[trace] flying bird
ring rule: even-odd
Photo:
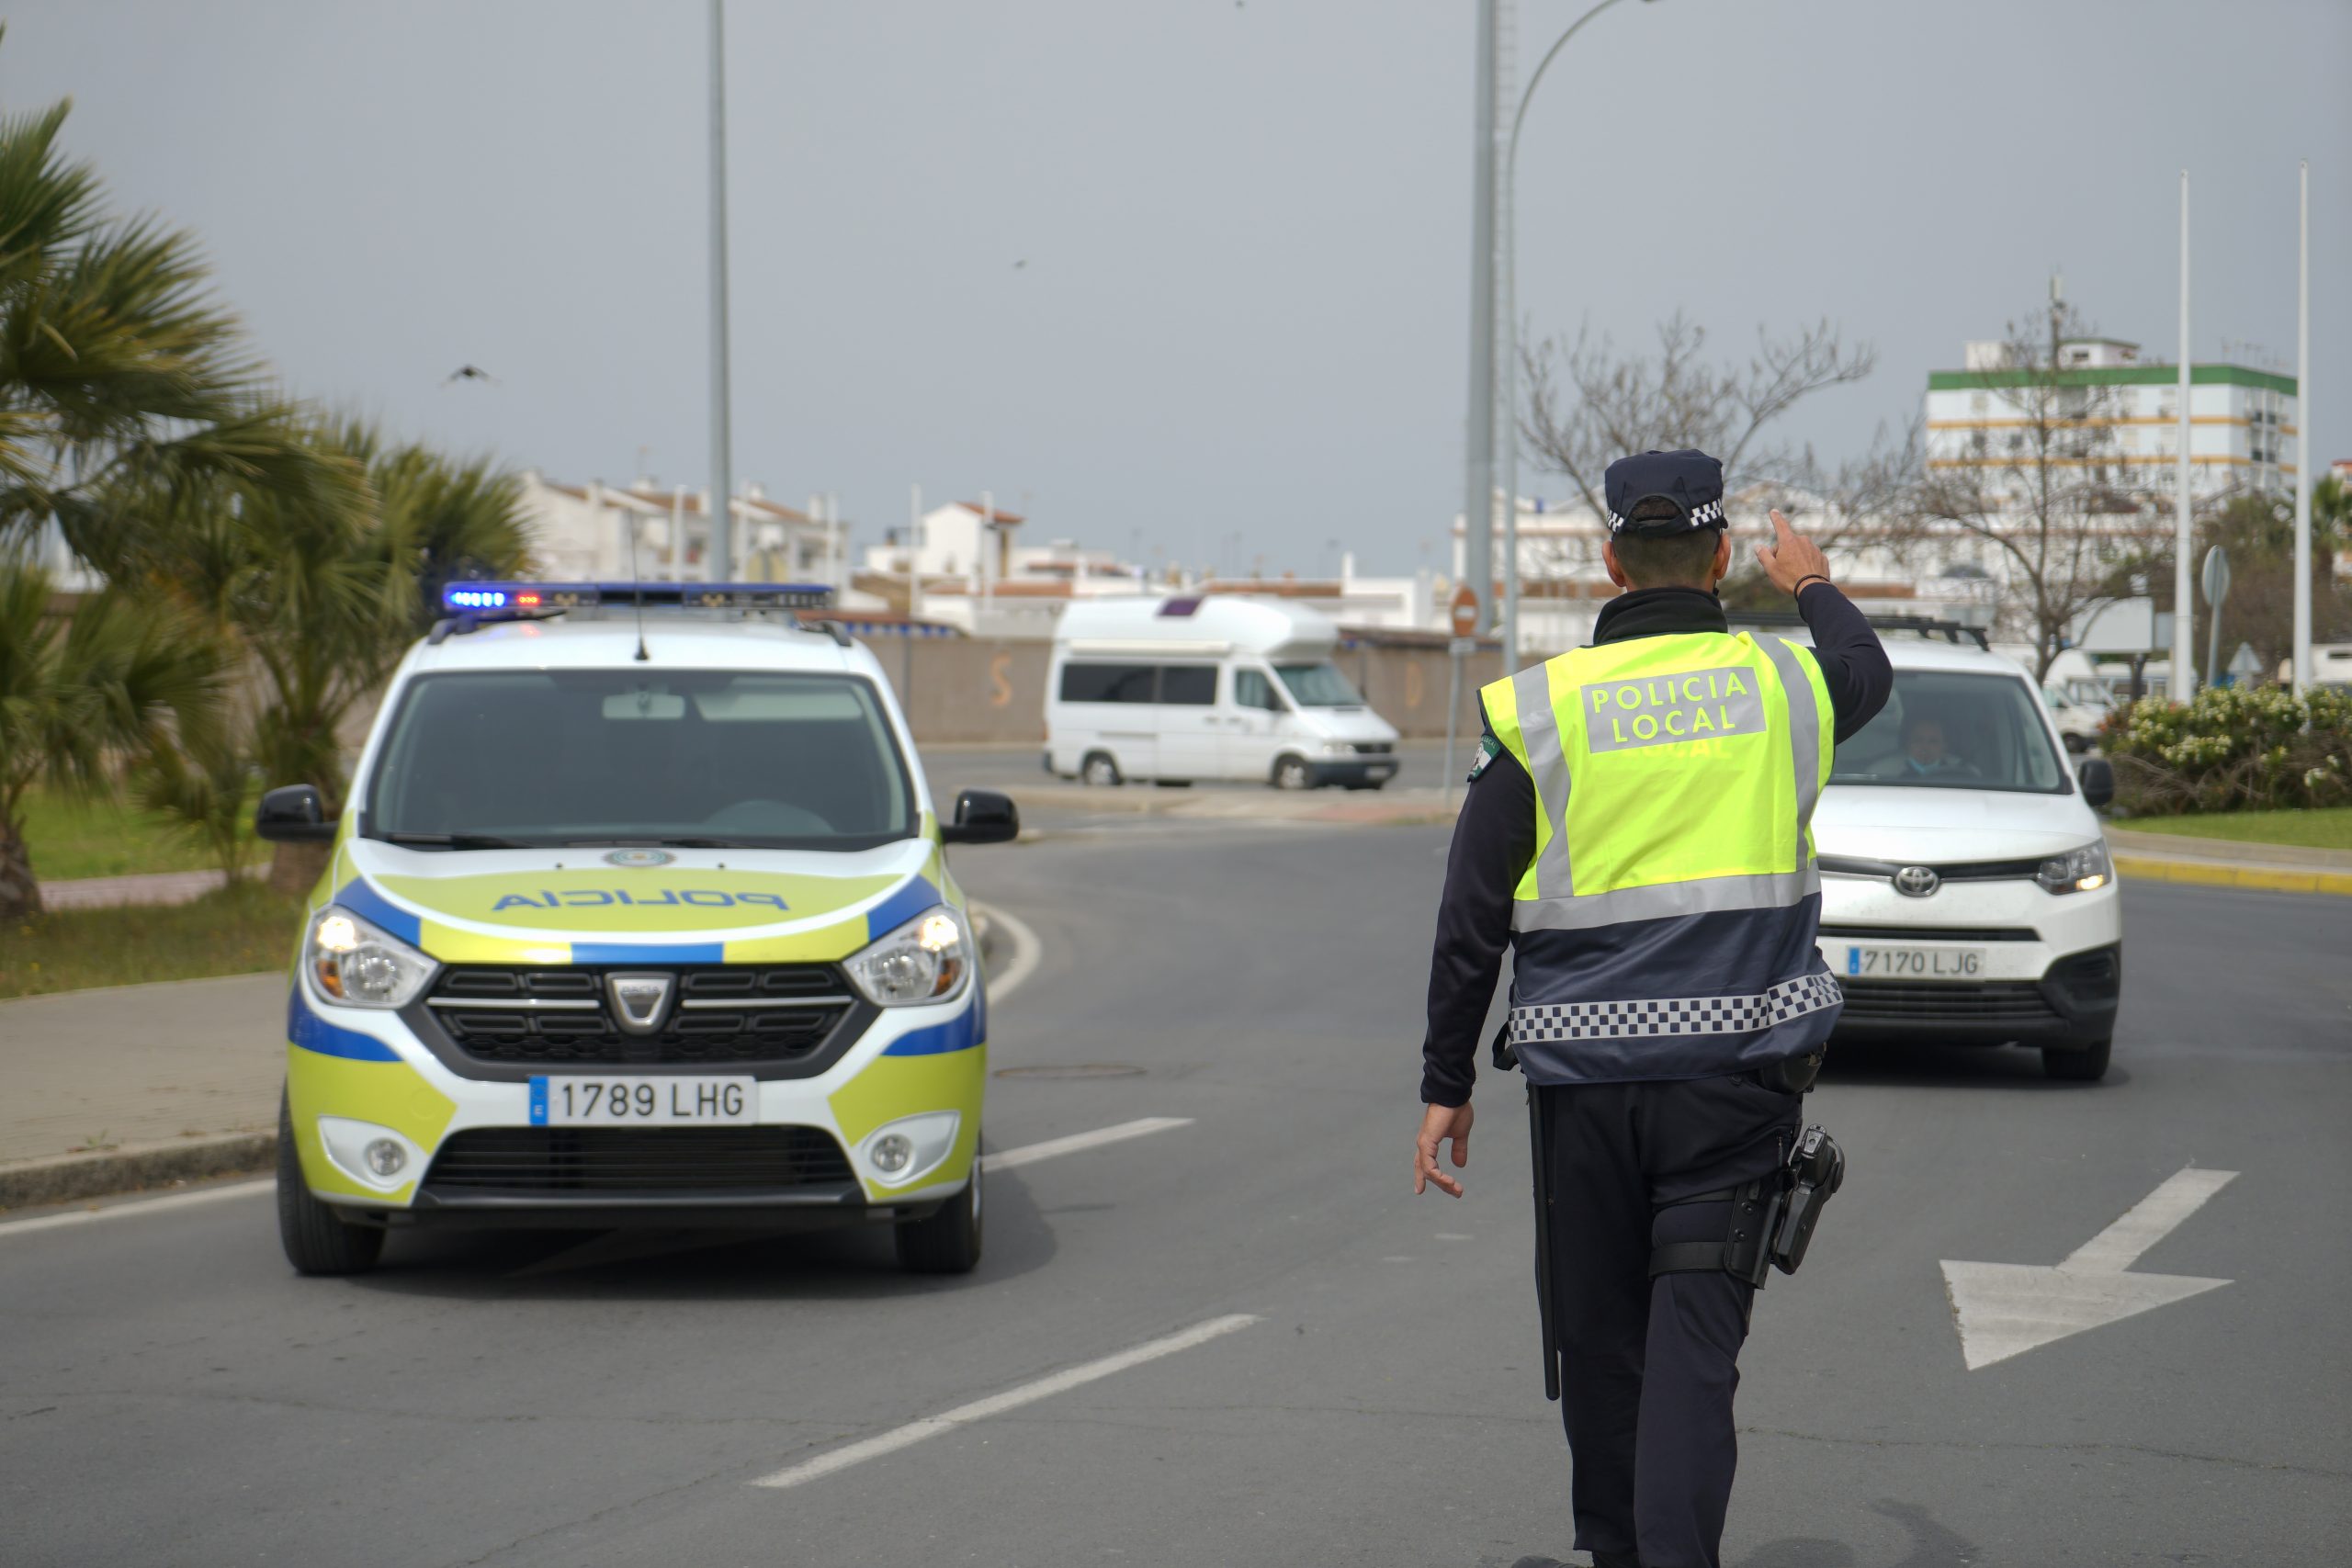
[[[480,381],[494,385],[500,384],[497,378],[480,367],[471,364],[461,365],[445,379],[444,387],[460,380]]]

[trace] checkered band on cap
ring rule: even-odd
[[[1509,1018],[1513,1043],[1756,1032],[1839,1004],[1843,996],[1835,977],[1823,974],[1800,976],[1753,995],[1538,1005],[1513,1008]]]
[[[1722,502],[1717,500],[1703,503],[1691,510],[1685,525],[1686,528],[1694,530],[1701,527],[1725,524],[1725,515]],[[1621,516],[1612,511],[1605,513],[1611,534],[1622,532],[1630,525],[1632,519]]]

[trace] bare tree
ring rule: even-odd
[[[1829,472],[1810,453],[1770,440],[1770,426],[1809,394],[1866,378],[1876,365],[1871,344],[1846,344],[1839,330],[1826,321],[1778,338],[1759,329],[1756,349],[1744,364],[1717,362],[1706,355],[1707,333],[1679,312],[1658,326],[1653,353],[1621,353],[1606,334],[1595,340],[1588,324],[1571,341],[1555,337],[1521,345],[1528,396],[1522,438],[1544,462],[1570,480],[1595,516],[1604,515],[1601,481],[1607,465],[1621,456],[1653,449],[1699,448],[1722,458],[1731,485],[1769,482],[1784,493],[1806,495],[1813,510],[1845,523],[1874,516],[1882,492],[1892,493],[1916,466],[1916,431],[1892,439],[1883,429],[1869,456]],[[1597,561],[1564,558],[1544,564],[1563,575],[1597,568]]]
[[[2006,581],[1997,626],[2005,634],[2034,645],[2037,677],[2047,673],[2080,615],[2113,596],[2116,563],[2146,547],[2163,525],[2151,502],[2161,493],[2163,459],[2122,452],[2116,432],[2128,409],[2122,389],[2092,371],[2064,367],[2060,346],[2075,322],[2064,302],[2056,300],[2008,328],[2001,365],[1974,371],[1975,385],[1987,400],[1988,416],[1968,434],[1966,447],[1930,452],[1922,470],[1911,523],[1919,530],[1982,540],[1992,546]]]

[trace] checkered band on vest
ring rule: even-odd
[[[1509,1020],[1512,1042],[1550,1042],[1758,1032],[1799,1017],[1839,1005],[1843,997],[1836,980],[1826,974],[1800,976],[1754,995],[1537,1005],[1513,1008]]]

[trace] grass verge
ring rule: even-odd
[[[288,964],[304,901],[274,894],[250,880],[187,904],[63,910],[0,926],[0,999],[83,988],[220,976],[279,969]]]
[[[2132,831],[2332,850],[2352,850],[2352,806],[2328,808],[2249,811],[2121,819],[2115,826]]]
[[[25,833],[36,876],[45,881],[209,869],[216,864],[207,848],[167,815],[142,809],[132,800],[83,802],[37,788],[27,796]],[[269,848],[252,837],[249,809],[242,833],[248,864],[258,863]]]

